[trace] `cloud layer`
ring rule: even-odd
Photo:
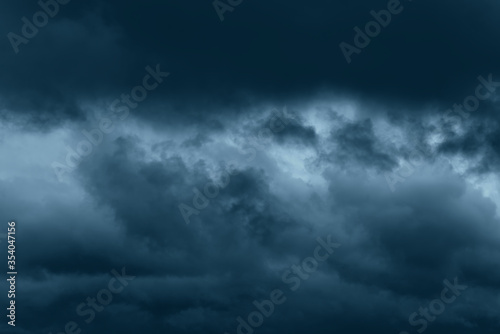
[[[500,206],[500,134],[497,85],[499,49],[494,42],[500,31],[495,21],[498,4],[493,1],[404,1],[402,10],[348,65],[338,44],[354,42],[355,30],[373,19],[369,11],[387,9],[387,2],[253,2],[243,1],[220,19],[211,1],[178,2],[148,2],[92,1],[59,4],[59,12],[15,53],[7,37],[0,52],[5,67],[0,80],[0,186],[2,219],[17,221],[17,326],[0,323],[2,333],[118,332],[221,333],[367,333],[497,333],[499,313]],[[23,16],[31,19],[41,6],[21,0],[0,10],[0,29],[22,35]],[[278,289],[287,301],[274,304],[273,313],[254,329],[250,315]],[[319,238],[341,244],[325,261],[317,261]],[[489,93],[473,111],[464,110],[469,96],[477,96],[477,86]],[[442,312],[433,312],[439,301],[455,296]],[[151,70],[170,72],[160,83]],[[310,257],[319,263],[310,273],[305,268]],[[467,286],[459,293],[448,286],[454,282]],[[7,256],[6,239],[0,239],[1,253]],[[144,86],[148,96],[139,100],[140,88]],[[117,274],[136,276],[127,282]],[[158,87],[146,89],[156,79]],[[113,299],[106,305],[107,290]]]

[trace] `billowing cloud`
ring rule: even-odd
[[[3,221],[16,221],[16,327],[1,321],[0,330],[6,333],[114,332],[225,333],[422,333],[498,333],[499,302],[500,216],[500,145],[497,81],[500,76],[495,2],[405,1],[398,4],[403,8],[348,64],[339,46],[341,42],[356,43],[355,34],[389,6],[388,2],[324,3],[222,1],[223,22],[211,1],[178,2],[60,1],[42,0],[42,5],[21,0],[0,10],[0,27],[6,33],[23,34],[23,24],[47,4],[59,10],[16,53],[7,36],[0,51],[4,67],[0,82],[0,187]],[[7,258],[6,224],[0,232],[1,253]]]

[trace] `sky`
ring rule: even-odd
[[[491,0],[275,1],[223,0],[163,1],[74,0],[18,0],[0,4],[0,60],[0,253],[3,261],[0,333],[39,334],[121,333],[224,334],[331,333],[348,334],[455,334],[498,333],[500,322],[500,51],[499,2]],[[8,281],[8,230],[15,222],[15,286]],[[9,317],[12,300],[15,304],[15,318]]]

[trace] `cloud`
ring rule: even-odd
[[[500,206],[498,94],[493,94],[466,118],[446,112],[475,92],[479,75],[499,78],[496,13],[498,5],[492,1],[402,2],[405,9],[352,63],[347,65],[338,44],[354,37],[354,28],[371,20],[370,11],[384,8],[388,2],[254,2],[244,1],[221,22],[210,1],[129,3],[95,0],[68,3],[17,55],[6,38],[0,52],[5,69],[0,80],[0,189],[3,220],[17,220],[18,322],[16,333],[59,333],[69,321],[75,321],[84,331],[98,334],[112,332],[237,333],[238,319],[256,310],[253,301],[267,299],[275,288],[283,290],[287,298],[255,333],[316,333],[417,332],[409,321],[410,315],[440,296],[444,281],[456,278],[469,288],[434,321],[428,321],[427,333],[460,334],[498,332],[499,232]],[[112,102],[142,82],[146,67],[157,64],[172,74],[104,138],[81,163],[59,180],[52,167],[53,161],[65,161],[68,149],[87,139],[82,131],[97,128],[101,118],[110,115]],[[330,235],[342,246],[292,295],[282,273],[312,254],[318,238]],[[88,325],[75,311],[78,305],[107,286],[113,269],[125,268],[136,279]],[[21,18],[38,11],[38,4],[19,0],[0,11],[0,26],[5,33],[21,30]],[[188,224],[179,205],[190,207]],[[0,322],[0,332],[12,333],[10,326]],[[386,175],[396,180],[391,190]]]

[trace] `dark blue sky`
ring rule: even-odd
[[[93,333],[252,334],[301,333],[486,334],[499,332],[500,191],[500,50],[499,5],[495,0],[313,1],[117,1],[7,1],[0,5],[0,30],[5,34],[0,47],[0,207],[0,251],[7,265],[7,221],[17,221],[17,309],[16,328],[0,321],[0,333]],[[0,288],[9,290],[5,279]],[[0,299],[7,308],[6,294]]]

